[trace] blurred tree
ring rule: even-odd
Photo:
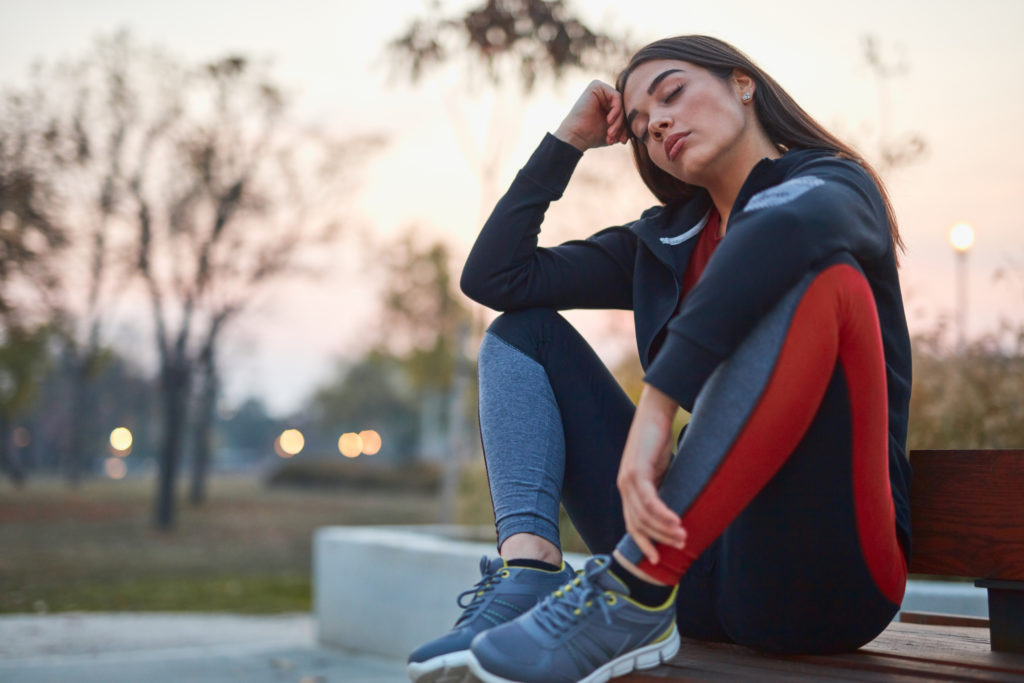
[[[483,219],[497,198],[503,143],[509,140],[514,126],[509,119],[522,113],[523,96],[533,91],[538,82],[549,80],[557,85],[569,74],[584,73],[611,78],[613,73],[624,65],[632,50],[632,40],[625,35],[606,33],[590,26],[562,0],[486,0],[460,13],[443,17],[439,4],[433,3],[423,16],[412,20],[403,32],[388,44],[387,49],[395,72],[415,82],[447,65],[456,65],[466,74],[458,79],[458,95],[476,94],[481,82],[499,95],[506,94],[500,86],[511,80],[520,92],[492,106],[489,137],[481,147],[476,146],[467,131],[471,129],[458,110],[453,97],[445,97],[445,105],[453,123],[453,131],[468,162],[479,172],[481,183],[480,207]]]
[[[470,68],[481,64],[485,67],[487,80],[496,85],[511,76],[517,78],[524,92],[530,92],[538,80],[549,77],[557,81],[573,70],[602,73],[623,65],[631,52],[628,39],[601,32],[590,27],[561,0],[487,0],[457,16],[441,17],[438,4],[432,5],[427,16],[413,20],[402,34],[391,41],[389,48],[399,68],[416,82],[425,72],[451,61],[460,61]]]
[[[474,94],[480,81],[501,96],[503,83],[513,80],[518,86],[518,95],[528,95],[542,79],[558,83],[568,74],[582,72],[609,77],[632,53],[631,39],[591,28],[564,0],[485,0],[463,12],[443,17],[438,4],[433,4],[424,17],[412,20],[404,32],[389,43],[388,50],[397,71],[414,82],[446,65],[458,65],[468,72],[468,78],[458,79],[460,94]],[[447,457],[442,507],[449,522],[454,517],[454,492],[467,447],[463,426],[468,375],[473,371],[464,348],[473,329],[474,340],[483,334],[482,308],[469,309],[454,292],[450,302],[459,302],[459,309],[477,312],[476,321],[449,305],[448,295],[440,293],[449,289],[449,266],[437,267],[448,256],[442,245],[421,253],[420,272],[435,274],[430,286],[388,291],[388,309],[392,317],[428,330],[430,317],[416,312],[418,298],[429,297],[442,317],[433,321],[438,331],[432,343],[416,345],[406,359],[421,388],[421,407],[426,408],[421,436],[426,451],[439,450],[441,440],[448,441],[452,457]],[[481,184],[480,204],[481,220],[497,198],[503,142],[513,127],[505,120],[514,112],[522,112],[522,96],[511,102],[495,102],[488,140],[478,149],[470,139],[452,98],[444,98],[463,154],[479,172]],[[415,320],[427,321],[427,325],[416,325]],[[431,424],[445,425],[435,430]]]
[[[909,72],[909,64],[904,54],[894,59],[883,55],[883,47],[877,37],[867,34],[862,37],[863,57],[876,82],[879,112],[875,145],[877,152],[877,165],[879,172],[906,166],[920,159],[928,149],[926,139],[919,133],[905,133],[898,136],[893,133],[893,111],[891,90],[893,81]]]
[[[222,446],[232,452],[238,465],[250,465],[257,464],[273,453],[273,444],[283,428],[281,421],[270,416],[264,402],[257,398],[248,398],[234,410],[218,419],[217,434]]]
[[[451,274],[450,254],[446,245],[439,241],[422,243],[412,228],[382,252],[386,280],[381,332],[378,349],[397,358],[413,389],[419,418],[419,458],[444,461],[445,467],[442,486],[442,522],[454,523],[456,490],[460,469],[469,459],[469,425],[477,422],[466,413],[475,413],[475,402],[470,400],[475,390],[475,382],[469,382],[476,369],[468,359],[467,341],[472,317],[465,299],[456,289]]]
[[[48,360],[47,346],[52,331],[43,325],[31,331],[15,326],[4,330],[0,351],[0,471],[5,472],[16,486],[21,486],[25,478],[24,466],[11,454],[12,432],[15,420],[26,415],[31,407],[37,392],[40,377],[45,370]]]
[[[87,456],[100,446],[97,433],[89,439],[91,414],[97,401],[96,382],[103,370],[103,358],[110,355],[102,346],[105,322],[133,274],[128,254],[130,234],[118,220],[128,199],[122,172],[132,152],[130,145],[146,123],[132,87],[131,45],[125,33],[96,42],[93,50],[78,59],[36,69],[30,90],[35,93],[49,126],[54,153],[48,173],[60,187],[63,221],[69,226],[70,248],[61,263],[64,272],[58,314],[64,337],[62,368],[66,371],[69,388],[68,436],[62,454],[63,468],[71,486],[78,486]]]
[[[38,114],[38,98],[29,93],[6,92],[0,102],[0,329],[29,328],[49,320],[52,295],[58,284],[55,256],[67,245],[66,231],[54,215],[59,202],[57,187],[49,171],[54,155],[54,132]]]
[[[50,335],[45,358],[41,363],[45,371],[33,382],[36,399],[29,411],[16,420],[17,425],[25,430],[22,441],[28,442],[17,450],[26,470],[65,471],[64,454],[73,448],[79,452],[80,467],[84,473],[96,470],[96,459],[109,455],[108,439],[112,428],[120,426],[128,427],[133,435],[130,464],[134,469],[153,456],[156,431],[153,427],[155,402],[154,382],[132,359],[111,347],[103,347],[97,352],[92,398],[85,430],[74,436],[68,429],[72,407],[69,398],[73,374],[72,360],[64,349],[66,339],[63,333]],[[72,438],[80,438],[84,441],[76,445],[70,443]]]
[[[419,431],[419,411],[412,388],[399,358],[380,351],[372,351],[354,365],[339,364],[335,377],[315,392],[311,400],[311,411],[318,430],[336,440],[341,433],[369,429],[375,429],[382,437],[381,458],[393,461],[408,461],[414,459]]]
[[[0,104],[0,468],[19,486],[26,473],[11,452],[13,422],[26,414],[32,406],[38,383],[47,366],[49,346],[54,330],[50,323],[53,311],[53,297],[58,285],[56,258],[67,243],[66,233],[54,214],[59,202],[55,184],[48,171],[53,159],[53,132],[37,114],[37,100],[28,93],[5,93]]]
[[[365,151],[365,143],[344,146],[314,131],[300,129],[289,120],[284,96],[262,68],[242,57],[228,57],[195,70],[149,61],[148,79],[135,85],[152,84],[158,91],[147,93],[154,110],[128,176],[136,229],[137,265],[149,297],[160,366],[164,431],[155,521],[159,528],[173,527],[173,487],[188,419],[189,396],[199,394],[194,436],[196,472],[192,478],[191,499],[199,503],[205,495],[203,483],[209,460],[210,432],[218,387],[216,354],[224,330],[267,284],[282,276],[298,272],[302,252],[336,237],[337,181],[347,155]]]
[[[468,318],[468,309],[463,296],[457,290],[451,274],[451,257],[448,246],[439,240],[424,244],[418,237],[416,228],[411,228],[380,251],[386,285],[383,294],[382,326],[377,346],[401,358],[416,390],[432,389],[446,391],[451,385],[454,362],[454,343],[459,324]]]
[[[174,482],[186,442],[194,446],[191,500],[202,501],[219,380],[217,354],[224,332],[267,286],[285,276],[314,273],[317,248],[338,236],[340,208],[346,194],[338,191],[342,174],[351,159],[372,149],[379,141],[366,139],[340,141],[295,122],[281,87],[272,81],[266,65],[234,55],[192,69],[155,50],[138,47],[125,32],[97,42],[95,49],[75,62],[37,71],[33,87],[19,99],[27,121],[44,121],[42,140],[50,146],[44,178],[65,188],[55,205],[74,229],[62,302],[79,389],[72,393],[73,406],[89,409],[95,401],[87,385],[97,375],[104,316],[129,283],[141,280],[149,309],[159,370],[163,431],[154,522],[166,530],[174,525]],[[49,227],[41,212],[23,209],[15,223]],[[0,157],[13,156],[19,148],[0,136]],[[83,411],[71,417],[72,432],[83,430]],[[3,187],[29,187],[22,171],[19,186],[4,179]],[[20,190],[21,197],[37,197],[34,191]]]

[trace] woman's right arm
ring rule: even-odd
[[[583,152],[588,148],[620,141],[621,104],[617,93],[609,85],[594,81],[582,95],[554,135],[548,134],[515,179],[486,222],[467,260],[461,279],[462,290],[472,299],[497,310],[511,310],[539,306],[559,309],[578,308],[632,308],[632,272],[637,239],[628,228],[609,228],[585,240],[575,240],[553,248],[538,248],[537,240],[544,214],[551,201],[560,198]]]

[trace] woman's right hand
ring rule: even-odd
[[[587,87],[553,135],[558,138],[574,146],[581,151],[625,141],[629,138],[625,129],[623,107],[621,95],[610,85],[595,79]]]

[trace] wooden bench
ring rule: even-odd
[[[623,681],[731,679],[768,681],[781,680],[1024,680],[1024,450],[982,451],[951,451],[921,450],[910,453],[914,474],[911,490],[911,508],[913,543],[912,574],[974,578],[976,585],[988,589],[989,620],[922,613],[902,613],[900,622],[894,622],[878,638],[856,652],[840,655],[769,656],[733,645],[684,640],[678,656],[659,668],[632,674]]]

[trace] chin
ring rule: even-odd
[[[701,173],[694,163],[678,163],[682,161],[677,159],[677,163],[671,164],[659,165],[659,168],[673,177],[689,185],[703,185],[700,181]]]

